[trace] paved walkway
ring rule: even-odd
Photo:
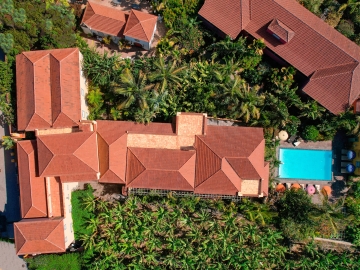
[[[26,262],[22,259],[17,256],[15,252],[15,248],[14,244],[5,242],[0,242],[0,270],[22,270],[27,269]]]
[[[0,150],[0,217],[0,232],[2,237],[8,237],[13,238],[13,225],[12,223],[20,220],[19,189],[17,181],[17,172],[16,163],[11,161],[15,159],[14,150],[6,150],[1,147]],[[5,135],[9,135],[9,130],[7,125],[0,123],[0,139]]]

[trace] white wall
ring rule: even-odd
[[[131,45],[132,43],[132,46],[135,42],[141,44],[144,49],[149,50],[150,50],[152,41],[153,41],[155,33],[157,28],[157,24],[155,24],[155,25],[150,42],[145,41],[132,38],[133,37],[125,36],[125,39],[129,41]]]
[[[64,229],[65,241],[65,245],[66,249],[74,240],[73,223],[72,215],[71,196],[71,192],[79,188],[78,182],[72,182],[70,183],[63,183],[62,186],[63,195],[64,211]]]
[[[82,66],[83,58],[82,54],[80,52],[79,54],[80,72],[79,77],[80,75],[80,93],[81,111],[81,120],[86,120],[88,119],[89,111],[86,99],[86,96],[88,92],[88,86],[87,81],[83,72]]]

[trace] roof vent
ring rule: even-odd
[[[271,34],[282,43],[285,44],[289,42],[295,36],[295,32],[293,31],[288,27],[280,21],[277,19],[273,19],[269,25],[267,29],[267,32]]]

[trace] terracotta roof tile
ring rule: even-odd
[[[195,193],[204,194],[213,194],[230,195],[235,196],[239,190],[238,190],[225,174],[223,171],[218,171],[204,182],[195,188]]]
[[[129,17],[124,30],[124,36],[128,36],[137,39],[145,41],[150,42],[153,35],[153,33],[157,23],[157,16],[132,9],[130,13]]]
[[[195,187],[195,192],[202,193],[236,195],[236,192],[241,192],[241,184],[242,180],[259,180],[264,177],[263,181],[268,181],[268,173],[269,167],[265,167],[264,161],[265,143],[263,136],[263,130],[260,128],[236,127],[208,126],[206,136],[197,136],[195,146],[197,153]],[[221,180],[224,184],[223,189],[221,183]]]
[[[274,19],[270,24],[268,27],[268,31],[269,31],[279,37],[282,41],[286,43],[290,41],[294,36],[295,35],[294,31],[293,31],[280,21],[278,19]]]
[[[99,171],[97,149],[97,137],[95,132],[74,132],[76,133],[46,135],[37,137],[38,152],[43,154],[39,155],[38,159],[39,165],[39,174],[43,176],[61,176],[81,174],[95,174]]]
[[[18,167],[19,169],[19,178],[20,198],[21,214],[22,218],[30,218],[47,217],[47,209],[46,192],[45,181],[44,177],[36,177],[36,141],[24,141],[26,140],[17,142]]]
[[[63,203],[62,186],[59,177],[49,177],[47,180],[49,183],[47,191],[48,197],[50,194],[51,206],[51,207],[48,212],[49,212],[49,217],[57,217],[64,216],[64,208]]]
[[[14,223],[14,227],[15,243],[17,255],[51,253],[65,252],[64,229],[63,218],[50,219],[46,218],[40,218],[38,219],[24,219],[19,222]]]
[[[133,122],[123,121],[105,121],[99,120],[97,122],[97,126],[99,150],[99,160],[101,176],[100,182],[105,183],[125,183],[126,162],[127,146],[127,132],[133,132],[157,134],[174,134],[173,125],[165,123],[151,123],[147,125],[138,124]]]
[[[241,1],[223,1],[207,0],[199,13],[200,15],[226,33],[235,29],[234,34],[238,35],[242,29],[257,39],[263,38],[268,48],[308,77],[321,70],[329,69],[324,73],[329,72],[335,73],[330,77],[314,82],[314,77],[303,90],[333,113],[339,113],[353,103],[360,93],[360,69],[353,66],[354,62],[358,63],[360,59],[360,49],[358,45],[348,39],[297,2],[293,0],[250,0],[251,13],[251,21],[246,25],[239,23],[235,17],[243,10],[237,3]],[[282,45],[267,29],[273,29],[275,21],[278,26],[276,31],[278,36],[292,36],[291,42]],[[352,71],[345,77],[343,68],[347,69],[353,67]],[[230,6],[234,11],[224,12]],[[347,83],[351,76],[351,84]],[[206,13],[202,12],[203,9],[208,11]],[[340,83],[345,80],[344,84]]]
[[[109,7],[89,1],[88,2],[84,14],[81,24],[83,23],[90,28],[103,33],[114,36],[122,37],[124,28],[128,15],[124,12],[115,8]]]
[[[194,160],[195,151],[187,151],[167,149],[137,148],[129,148],[128,152],[127,185],[129,187],[134,187],[177,190],[188,190],[192,191],[194,186],[194,176],[195,170],[194,171],[195,158]]]
[[[80,119],[80,77],[79,50],[76,48],[64,49],[24,52],[16,57],[17,86],[18,130],[30,130],[54,127],[68,127],[77,126]]]
[[[200,10],[198,14],[219,29],[224,33],[234,39],[238,36],[241,30],[249,23],[250,19],[250,0],[225,0],[221,1],[215,0],[206,0],[204,4]]]
[[[249,179],[251,180],[260,179],[261,177],[254,167],[252,163],[250,162],[248,158],[226,158],[227,162],[228,161],[232,168],[237,174],[241,179]],[[263,163],[263,159],[259,161]]]

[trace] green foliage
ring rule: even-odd
[[[27,258],[26,261],[28,264],[28,269],[33,270],[47,270],[51,269],[58,270],[80,270],[81,268],[80,254],[78,253],[67,253],[69,254],[55,255],[56,254],[42,255],[36,256],[32,258]]]
[[[318,130],[315,126],[311,125],[305,127],[302,133],[302,138],[306,139],[304,140],[316,141],[319,135],[319,131]]]
[[[93,195],[93,190],[91,186],[87,184],[87,187],[83,190],[77,190],[72,192],[71,197],[72,212],[73,222],[73,227],[74,231],[75,239],[79,239],[80,234],[87,234],[91,231],[87,229],[85,225],[85,221],[90,218],[92,217],[92,215],[90,211],[89,212],[85,206],[84,206],[86,201],[90,205],[93,201],[95,204],[95,199]]]
[[[347,20],[341,20],[337,27],[337,30],[345,36],[349,38],[350,39],[354,36],[355,32],[354,31],[354,25],[351,21]]]
[[[285,237],[291,240],[303,240],[315,234],[315,224],[311,218],[311,214],[314,210],[314,206],[311,201],[311,198],[307,195],[305,191],[301,189],[291,189],[286,191],[284,194],[276,203],[278,213],[279,223],[279,227],[283,232]]]
[[[6,55],[7,54],[12,50],[14,43],[14,39],[12,35],[8,33],[6,34],[0,33],[0,47],[3,51]]]
[[[15,144],[15,141],[9,136],[3,136],[1,142],[2,146],[7,150],[14,148]]]

